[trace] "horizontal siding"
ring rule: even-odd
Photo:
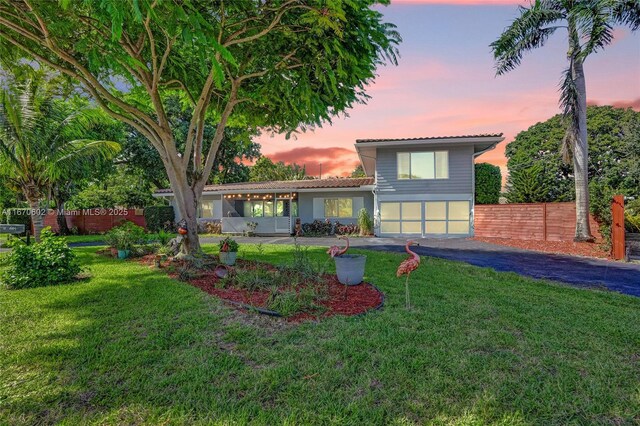
[[[474,150],[472,146],[453,147],[445,145],[441,146],[430,146],[426,148],[378,148],[376,168],[377,189],[380,194],[387,193],[410,194],[414,193],[447,194],[473,193],[472,161]],[[449,179],[422,180],[397,180],[397,152],[419,152],[422,151],[449,151]]]
[[[476,205],[474,211],[474,235],[480,237],[517,239],[522,240],[545,240],[545,230],[547,241],[572,241],[575,234],[575,224],[576,216],[574,203],[550,203],[546,204],[540,203],[530,204]],[[597,222],[591,217],[591,231],[597,239],[601,239]]]
[[[371,216],[373,216],[373,206],[374,202],[373,195],[370,191],[342,191],[338,192],[310,192],[298,193],[298,204],[299,214],[302,223],[309,223],[316,219],[325,219],[322,217],[317,217],[314,213],[314,198],[363,198],[364,208],[366,208]],[[339,221],[344,224],[356,222],[357,212],[356,206],[354,206],[354,211],[353,213],[355,217],[350,219],[346,218],[340,218]]]

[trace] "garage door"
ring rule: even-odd
[[[435,201],[419,202],[409,201],[407,202],[380,202],[381,234],[398,235],[423,235],[427,236],[466,235],[470,234],[470,201]]]

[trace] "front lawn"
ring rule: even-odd
[[[319,323],[295,324],[230,309],[202,291],[132,261],[124,262],[95,255],[95,247],[75,249],[94,276],[90,281],[63,286],[10,291],[0,290],[0,424],[64,423],[69,424],[190,424],[196,423],[325,424],[627,424],[640,420],[640,299],[599,291],[581,290],[443,260],[426,258],[411,280],[412,312],[404,309],[404,280],[394,276],[402,255],[352,250],[368,255],[367,278],[386,293],[386,308],[360,317],[332,317]],[[244,246],[239,255],[281,264],[289,258],[290,246]],[[309,248],[311,254],[324,261],[326,248]]]

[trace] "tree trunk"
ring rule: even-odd
[[[39,200],[29,200],[29,203],[31,211],[31,219],[34,235],[35,241],[40,243],[40,238],[41,232],[44,226],[44,216],[41,211],[40,204]]]
[[[188,183],[186,177],[182,174],[167,167],[168,175],[175,198],[176,206],[182,218],[185,222],[188,231],[181,246],[181,251],[182,255],[192,255],[201,251],[201,248],[197,231],[197,198],[194,189]]]
[[[57,212],[57,216],[58,234],[61,235],[69,235],[70,231],[66,220],[65,209],[65,202],[58,198],[55,199]]]
[[[586,87],[583,62],[576,58],[572,63],[572,67],[571,71],[576,87],[578,95],[578,116],[575,143],[573,155],[574,177],[576,197],[576,218],[575,241],[594,241],[590,228],[589,201],[588,166],[587,116],[587,110]]]

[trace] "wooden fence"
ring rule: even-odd
[[[65,212],[66,221],[69,228],[76,227],[80,234],[92,234],[103,233],[118,225],[124,221],[130,221],[139,226],[146,227],[146,223],[142,209],[90,209],[86,210],[71,210]],[[57,212],[51,210],[44,219],[44,226],[51,226],[54,231],[58,231],[57,216]]]
[[[575,203],[542,203],[520,204],[475,205],[474,216],[475,236],[481,237],[504,238],[524,240],[557,241],[572,241],[575,234],[575,223],[576,217]],[[601,240],[598,223],[591,217],[591,230],[596,239]]]

